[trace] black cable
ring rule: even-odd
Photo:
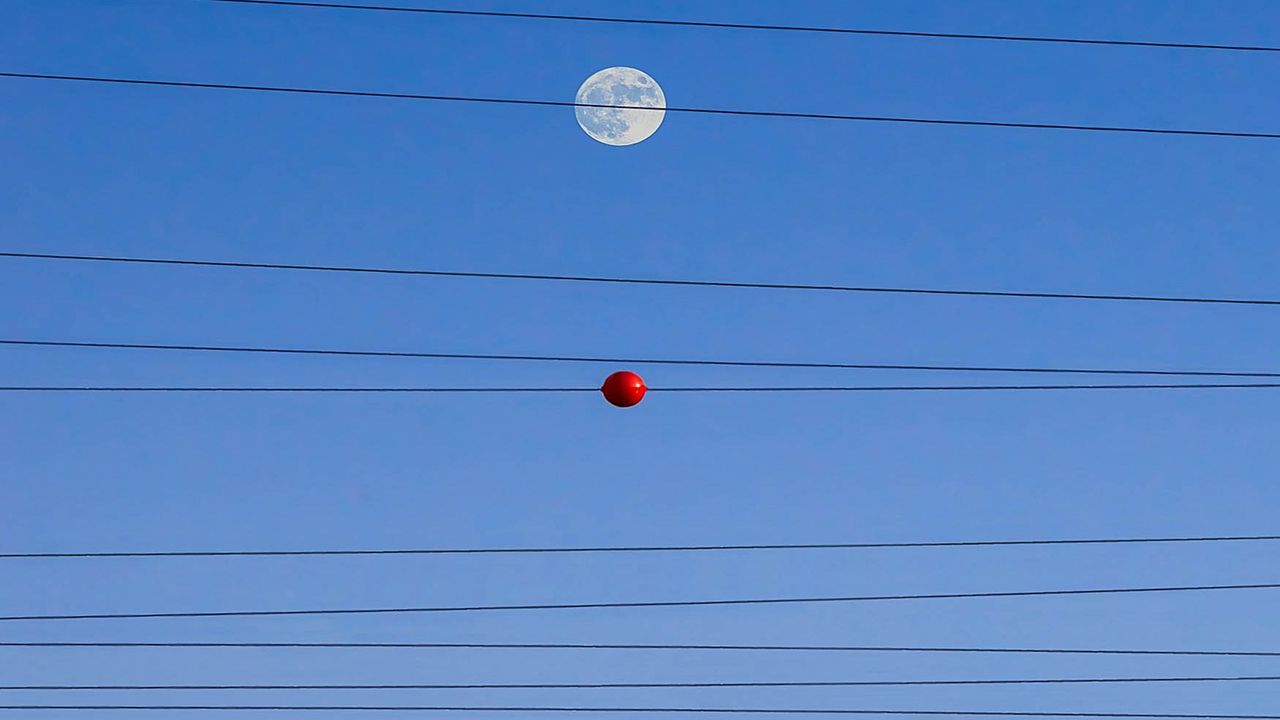
[[[365,393],[419,393],[442,394],[497,393],[576,393],[599,392],[599,388],[543,387],[325,387],[263,387],[203,386],[170,387],[148,386],[0,386],[0,392],[128,392],[169,393]],[[657,389],[650,388],[649,393]]]
[[[238,617],[393,614],[498,611],[559,610],[728,606],[802,604],[955,599],[975,599],[1165,593],[1204,591],[1257,590],[1280,589],[1280,583],[1248,584],[1021,591],[815,597],[692,600],[563,603],[379,608],[282,610],[110,613],[0,616],[0,621],[19,621]]]
[[[996,291],[774,283],[738,281],[693,280],[483,272],[477,272],[267,263],[129,257],[18,252],[0,252],[0,257],[10,258],[224,268],[285,270],[482,279],[573,282],[642,285],[863,293],[935,295],[1004,298],[1087,300],[1273,306],[1280,306],[1280,299],[1212,298],[1208,297],[1099,294],[1022,291]]]
[[[0,339],[0,346],[43,347],[89,349],[118,349],[330,356],[357,357],[589,363],[640,365],[737,367],[807,369],[844,369],[1051,374],[1079,374],[1145,376],[1242,377],[1280,377],[1280,372],[1071,368],[1000,366],[928,365],[817,362],[675,359],[516,354],[500,354],[349,350],[210,345],[30,340]]]
[[[143,551],[0,553],[0,559],[77,558],[313,556],[397,555],[541,554],[752,551],[938,548],[1046,546],[1196,543],[1238,542],[1267,542],[1280,540],[1280,535],[1238,535],[1234,536],[1185,536],[1177,537],[991,540],[912,542],[751,544],[619,546],[439,548],[344,549],[324,550]]]
[[[530,689],[637,689],[825,687],[964,686],[1064,684],[1116,684],[1280,681],[1280,675],[1249,676],[1204,676],[1011,679],[935,680],[794,681],[690,682],[530,683],[463,683],[339,684],[218,684],[124,685],[16,685],[0,686],[0,691],[170,691],[273,690],[417,690]]]
[[[505,12],[320,2],[306,2],[286,0],[213,0],[217,2],[307,8],[319,8],[478,17],[545,20],[722,29],[775,31],[874,36],[1066,44],[1257,52],[1280,52],[1280,47],[1176,42],[1112,40],[1100,39],[911,31],[832,27],[675,20],[646,18],[628,18],[516,12]]]
[[[141,711],[277,711],[378,712],[560,712],[591,713],[703,713],[726,714],[767,714],[960,716],[965,717],[1141,718],[1165,720],[1280,720],[1279,715],[1153,713],[972,711],[932,710],[827,709],[668,707],[560,707],[534,706],[397,706],[375,705],[370,706],[316,705],[301,706],[293,705],[0,705],[0,710],[76,710],[85,711],[118,710]]]
[[[874,652],[992,654],[1045,654],[1192,657],[1280,657],[1280,651],[1153,650],[1147,649],[945,647],[897,646],[693,644],[554,643],[325,642],[1,642],[0,648],[126,648],[321,649],[455,649],[588,650],[667,651],[798,652]]]
[[[925,125],[1082,131],[1093,132],[1257,139],[1280,139],[1280,132],[1229,131],[1049,123],[880,116],[827,113],[765,111],[667,106],[663,108],[526,99],[348,90],[160,80],[16,72],[0,72],[0,77],[159,87],[230,90],[332,96],[546,107],[625,109],[704,115],[908,124]]]
[[[316,393],[332,394],[357,393],[392,394],[559,393],[596,393],[600,389],[589,387],[287,387],[247,386],[0,386],[0,392],[63,393]],[[1168,384],[1101,384],[1017,385],[928,385],[896,386],[761,386],[727,387],[649,387],[647,393],[874,392],[1023,391],[1130,390],[1280,389],[1280,383],[1196,383]]]
[[[649,388],[648,392],[680,392],[691,393],[714,392],[874,392],[878,391],[899,392],[922,391],[926,392],[961,391],[1040,391],[1063,390],[1148,390],[1161,389],[1165,390],[1184,389],[1249,389],[1280,388],[1280,383],[1188,383],[1182,384],[1165,383],[1161,384],[1071,384],[1045,385],[926,385],[874,386],[790,386],[720,387],[685,387]]]

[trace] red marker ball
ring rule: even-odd
[[[634,406],[642,400],[647,390],[644,380],[638,374],[628,371],[619,371],[608,376],[601,387],[601,391],[606,400],[614,406],[625,408]]]

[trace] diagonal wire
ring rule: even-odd
[[[299,8],[314,8],[491,18],[524,19],[696,28],[796,32],[847,35],[1016,42],[1179,49],[1236,51],[1241,52],[1280,52],[1280,47],[1248,45],[1058,37],[934,32],[819,26],[738,23],[719,21],[699,21],[645,18],[629,18],[522,12],[481,11],[446,8],[374,5],[328,2],[303,2],[299,0],[212,0],[216,2]]]
[[[270,93],[410,100],[475,104],[543,107],[623,109],[700,115],[925,125],[1047,130],[1249,139],[1280,139],[1280,132],[1214,130],[1010,121],[996,121],[805,112],[743,110],[737,109],[686,107],[654,107],[530,99],[314,88],[146,79],[5,71],[0,73],[3,78],[174,88],[232,90]]]
[[[683,682],[505,683],[293,684],[204,684],[132,685],[0,685],[0,691],[209,691],[232,690],[428,690],[517,689],[631,689],[830,687],[956,686],[1080,684],[1198,683],[1280,681],[1280,675],[1236,675],[1230,676],[1115,677],[1073,678],[1022,678],[1014,679],[795,681]]]
[[[595,602],[368,608],[271,610],[147,612],[143,613],[97,613],[18,615],[0,616],[0,622],[85,620],[289,616],[400,614],[444,613],[498,611],[521,611],[647,608],[748,606],[926,600],[979,599],[1120,595],[1214,591],[1270,590],[1280,589],[1280,582],[1241,584],[1110,588],[987,592],[805,597],[732,599]]]
[[[997,298],[1050,299],[1267,306],[1280,306],[1280,299],[1224,298],[1220,297],[1069,293],[1030,291],[1005,291],[783,283],[741,281],[699,280],[546,274],[481,272],[250,262],[41,253],[0,251],[0,258],[197,267],[307,271],[403,276],[594,283],[659,286],[780,290],[857,293],[954,296]]]
[[[30,386],[0,386],[0,392],[25,393],[261,393],[275,394],[296,393],[341,394],[502,394],[531,393],[554,394],[599,392],[599,388],[587,387],[328,387],[230,386]],[[647,393],[805,393],[828,392],[969,392],[992,391],[1007,392],[1030,391],[1130,390],[1280,389],[1280,383],[1162,383],[1158,384],[1066,384],[1044,385],[910,385],[888,386],[748,386],[665,387],[648,388]]]
[[[1219,371],[1197,370],[1072,368],[1050,367],[859,363],[650,358],[521,354],[500,354],[388,351],[212,345],[33,340],[25,339],[0,339],[0,346],[90,349],[114,349],[298,355],[321,356],[547,362],[681,366],[743,367],[789,369],[845,369],[1048,374],[1083,374],[1106,375],[1216,377],[1280,377],[1280,371]]]
[[[776,714],[923,716],[998,717],[1075,718],[1142,718],[1156,720],[1280,720],[1280,715],[1186,713],[1096,712],[1042,712],[963,710],[924,710],[777,708],[647,707],[505,706],[381,705],[70,705],[0,705],[0,710],[64,710],[99,711],[103,710],[152,711],[247,711],[270,712],[298,711],[349,712],[476,712],[585,713],[645,713]]]
[[[0,648],[111,648],[116,649],[149,648],[366,649],[484,649],[677,651],[788,652],[860,652],[917,653],[1006,654],[1041,654],[1194,657],[1280,657],[1280,651],[1182,650],[1085,648],[967,647],[815,645],[707,644],[547,643],[421,642],[114,642],[106,641],[70,642],[0,641]]]
[[[798,550],[877,549],[996,547],[1159,544],[1182,543],[1269,542],[1280,540],[1280,535],[1233,535],[1229,536],[1207,536],[993,540],[925,541],[917,542],[746,544],[615,546],[523,547],[346,549],[311,550],[130,551],[0,553],[0,559],[77,558],[200,557],[348,556],[359,555],[444,555],[609,553],[769,551]]]

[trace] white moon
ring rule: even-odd
[[[576,107],[577,121],[583,130],[594,139],[607,145],[622,146],[636,144],[650,137],[658,128],[664,119],[666,103],[664,93],[656,81],[644,72],[628,67],[611,67],[599,71],[589,77],[578,90],[575,100],[578,105],[603,105],[620,107]],[[656,109],[622,109],[626,107]]]

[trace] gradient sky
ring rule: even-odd
[[[571,111],[0,80],[0,245],[5,250],[450,269],[969,288],[1278,297],[1280,144],[1266,141],[907,126],[669,115],[654,138],[630,148],[604,147],[581,133]],[[655,395],[628,412],[588,395],[487,397],[10,395],[0,397],[0,546],[11,551],[887,541],[1277,532],[1280,396],[1267,390],[1112,394]],[[634,65],[659,80],[671,105],[1263,131],[1280,131],[1280,61],[1273,55],[691,30],[224,6],[192,0],[9,0],[0,6],[4,70],[566,100],[600,67]],[[599,354],[717,358],[1280,370],[1276,309],[646,288],[97,265],[0,260],[4,338],[242,344],[422,351]],[[1280,581],[1275,545],[1215,545],[627,556],[3,561],[0,614],[255,609],[982,591]],[[1276,591],[1167,595],[380,617],[3,623],[2,640],[200,640],[818,643],[1239,649],[1280,649]],[[880,679],[1280,673],[1280,662],[1215,659],[531,651],[76,650],[0,650],[2,683],[449,682]],[[657,705],[1276,713],[1277,684],[876,689],[315,693],[3,693],[0,703],[272,703]],[[1280,45],[1280,10],[1271,2],[613,2],[473,2],[466,7],[913,29]],[[596,385],[612,367],[4,348],[0,356],[4,384]],[[1017,381],[1009,376],[640,368],[651,385]]]

